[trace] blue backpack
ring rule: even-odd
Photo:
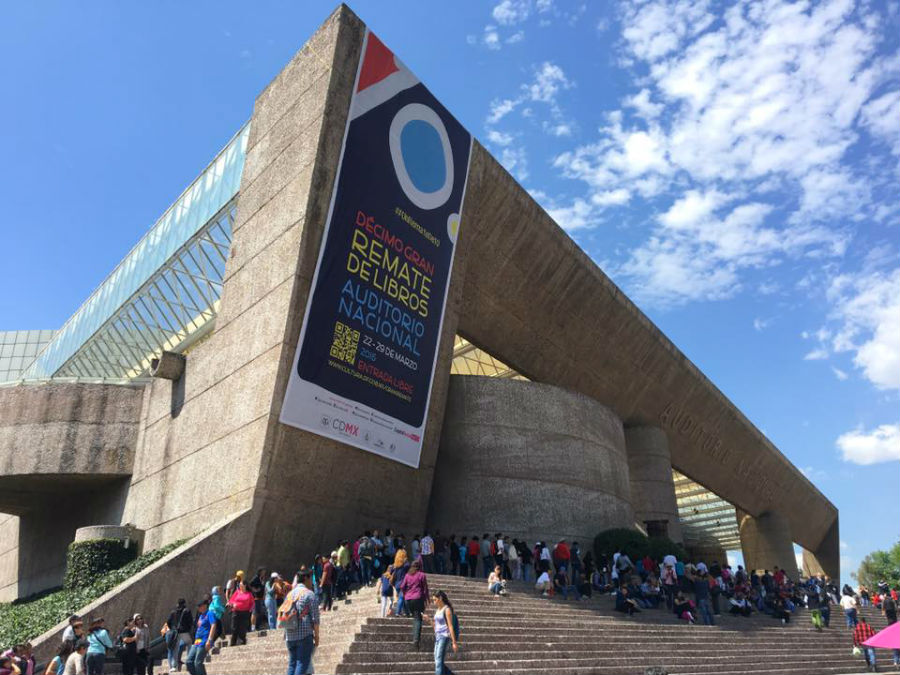
[[[389,576],[382,575],[381,580],[381,596],[389,597],[393,595],[393,588],[391,584],[391,580]]]

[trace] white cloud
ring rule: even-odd
[[[822,348],[817,348],[804,355],[804,360],[822,360],[827,359],[829,355],[828,351]]]
[[[482,40],[484,45],[491,50],[497,50],[501,49],[501,43],[499,34],[495,26],[491,25],[485,26]]]
[[[764,330],[772,324],[773,319],[765,319],[758,317],[754,319],[753,324],[754,329],[758,332],[760,332]]]
[[[900,424],[884,424],[869,432],[859,429],[843,434],[837,439],[836,444],[841,452],[842,460],[863,465],[869,465],[882,462],[900,460]]]
[[[520,42],[524,39],[525,35],[524,31],[520,30],[505,39],[505,44],[514,44]]]
[[[520,182],[527,180],[529,175],[528,170],[526,149],[522,147],[517,147],[507,146],[502,149],[498,158],[501,164]]]
[[[900,390],[900,330],[897,325],[900,314],[900,268],[890,273],[881,271],[865,271],[855,275],[839,275],[832,280],[827,292],[827,297],[833,304],[831,319],[836,325],[834,332],[823,328],[817,336],[823,344],[828,344],[836,352],[850,352],[854,354],[853,363],[873,385],[882,390]]]
[[[562,68],[550,62],[545,62],[536,70],[533,82],[525,87],[528,99],[534,101],[548,103],[555,103],[557,93],[562,89],[569,89],[573,85],[566,76]]]
[[[499,131],[493,129],[488,131],[487,139],[491,143],[498,146],[508,146],[513,142],[513,138],[512,134]]]
[[[846,372],[836,367],[832,366],[831,369],[834,374],[838,380],[843,381],[847,380],[849,376]]]
[[[623,63],[639,73],[638,86],[621,100],[623,109],[606,114],[596,140],[558,155],[553,165],[566,177],[584,182],[588,193],[577,198],[589,203],[593,193],[623,189],[661,209],[666,215],[619,270],[632,291],[639,289],[645,299],[671,301],[730,297],[746,283],[746,270],[779,264],[789,257],[837,258],[845,253],[853,223],[865,216],[875,200],[872,176],[884,181],[883,167],[847,164],[847,150],[868,132],[892,149],[899,147],[900,92],[894,91],[872,98],[897,66],[879,52],[880,32],[878,15],[847,0],[825,0],[813,6],[784,0],[731,4],[719,15],[720,6],[706,0],[649,0],[622,7]],[[698,258],[712,252],[718,268],[705,267]],[[656,285],[673,281],[686,295]],[[668,272],[653,270],[653,255]],[[699,236],[695,243],[685,237],[685,232]]]
[[[548,214],[562,227],[568,231],[585,228],[595,223],[594,219],[596,215],[596,209],[590,204],[580,199],[576,199],[570,206],[557,208],[552,208],[548,209]]]
[[[529,0],[503,0],[492,9],[492,18],[500,25],[509,26],[517,24],[526,20],[530,14],[531,8],[531,4]]]
[[[863,109],[863,119],[864,123],[871,133],[891,145],[894,153],[900,155],[900,135],[897,122],[900,118],[900,91],[895,90],[868,102]]]
[[[498,122],[504,117],[514,110],[519,103],[519,101],[511,99],[496,99],[490,103],[490,107],[489,114],[487,120],[491,124]]]

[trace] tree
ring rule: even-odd
[[[865,557],[861,563],[857,572],[851,575],[861,584],[871,589],[877,585],[879,581],[885,581],[892,587],[900,587],[900,541],[887,551],[876,550]]]

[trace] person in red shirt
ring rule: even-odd
[[[571,554],[565,540],[560,540],[553,551],[553,562],[558,572],[567,573],[570,563]]]
[[[250,625],[251,615],[254,608],[254,597],[248,586],[247,582],[242,577],[238,583],[237,588],[227,601],[233,612],[233,630],[229,645],[234,646],[239,642],[246,645],[246,636]]]
[[[467,545],[467,554],[466,554],[469,576],[473,579],[476,575],[476,570],[480,548],[479,539],[477,535],[470,539]]]
[[[875,635],[875,632],[863,616],[859,616],[857,624],[853,631],[853,645],[862,649],[866,660],[868,671],[876,672],[876,658],[874,648],[863,646],[864,642]]]

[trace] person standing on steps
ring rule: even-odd
[[[191,642],[191,630],[193,623],[192,612],[188,609],[185,598],[180,598],[177,602],[176,608],[171,612],[167,620],[163,625],[161,632],[164,637],[167,650],[167,659],[169,666],[169,673],[180,672],[181,655],[185,646],[189,646]]]
[[[454,675],[445,662],[447,649],[451,644],[453,652],[457,652],[459,637],[457,633],[458,623],[455,618],[455,612],[445,592],[438,589],[432,597],[436,610],[432,621],[435,637],[434,657],[435,667],[435,675]]]
[[[290,602],[290,607],[286,617],[283,606],[279,612],[284,629],[286,646],[289,656],[287,675],[305,675],[310,668],[313,651],[319,644],[319,609],[315,594],[312,590],[311,571],[303,567],[298,573],[298,584],[294,587],[286,600]]]
[[[103,618],[97,618],[90,622],[87,642],[88,640],[88,648],[86,654],[86,670],[89,675],[103,675],[107,650],[113,649],[113,642],[106,629]]]
[[[420,541],[420,549],[425,573],[434,573],[435,571],[434,555],[435,551],[435,543],[429,532],[427,530]]]
[[[234,646],[239,643],[243,644],[247,644],[247,633],[250,626],[251,616],[255,603],[253,595],[249,590],[247,582],[242,579],[237,583],[237,588],[227,601],[233,612],[233,629],[230,641],[230,646]]]
[[[484,533],[480,543],[480,552],[483,564],[483,577],[487,579],[495,563],[492,544],[489,533]]]
[[[207,654],[211,649],[217,636],[217,626],[218,620],[216,614],[209,609],[209,601],[204,597],[197,605],[197,620],[195,628],[194,639],[187,656],[186,663],[190,675],[206,675],[205,662]]]
[[[420,644],[422,622],[422,616],[426,609],[429,598],[427,579],[425,573],[421,571],[421,563],[418,559],[413,561],[407,573],[400,584],[399,591],[403,593],[404,601],[413,617],[413,646],[418,651]]]
[[[466,563],[468,570],[468,576],[471,578],[475,578],[478,558],[480,550],[479,539],[477,535],[473,535],[467,545]]]
[[[255,575],[248,584],[248,589],[254,597],[254,604],[252,612],[250,630],[251,632],[265,628],[269,628],[266,608],[265,603],[265,586],[267,579],[267,572],[265,568],[258,568]]]

